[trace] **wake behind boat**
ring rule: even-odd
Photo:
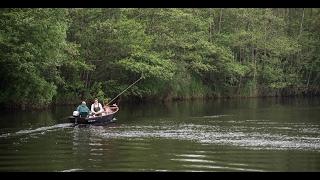
[[[82,117],[78,116],[80,115],[75,116],[71,116],[68,118],[71,123],[80,124],[106,124],[111,123],[116,121],[115,116],[118,111],[119,111],[119,107],[117,106],[111,106],[111,108],[110,108],[112,112],[107,114],[105,113],[104,113],[100,116],[96,116]]]

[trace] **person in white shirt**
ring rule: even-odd
[[[97,98],[95,98],[94,102],[91,106],[91,112],[95,115],[93,116],[98,116],[103,115],[101,114],[105,111],[104,110],[101,104],[99,103]]]

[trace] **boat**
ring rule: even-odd
[[[68,118],[71,123],[80,124],[88,124],[99,125],[103,125],[115,122],[116,120],[115,116],[118,111],[119,111],[119,107],[117,106],[110,106],[110,108],[112,112],[110,113],[99,116],[79,117],[81,116],[71,116]]]

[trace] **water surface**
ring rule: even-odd
[[[74,106],[61,106],[44,112],[5,112],[0,120],[0,171],[61,171],[65,172],[74,171],[320,171],[320,98],[270,98],[256,99],[228,99],[163,103],[121,104],[116,123],[106,126],[74,126],[64,118],[72,113]]]

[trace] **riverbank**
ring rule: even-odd
[[[191,95],[179,96],[175,93],[167,93],[166,95],[152,96],[145,97],[129,96],[121,96],[113,102],[118,104],[123,103],[132,103],[155,102],[162,102],[200,100],[224,99],[247,98],[256,98],[275,97],[279,98],[286,97],[320,97],[320,88],[314,86],[312,87],[296,87],[286,88],[278,90],[273,90],[269,88],[258,88],[256,92],[258,94],[243,93],[239,93],[236,89],[228,91],[229,92],[210,94],[211,95],[198,93],[199,94]],[[72,98],[68,98],[64,98],[56,99],[51,103],[43,106],[28,104],[12,104],[14,103],[4,104],[5,103],[0,104],[0,108],[8,110],[43,110],[51,108],[55,106],[71,105],[76,106],[82,101],[82,99],[73,97]],[[89,105],[94,101],[89,99],[88,99],[84,99]],[[104,99],[100,99],[101,102]]]

